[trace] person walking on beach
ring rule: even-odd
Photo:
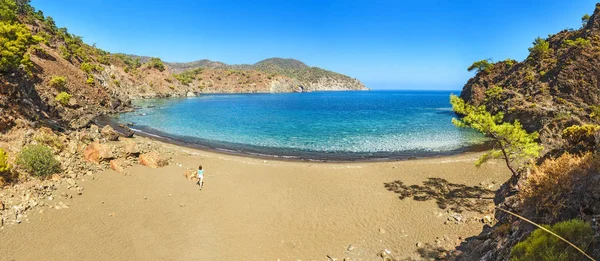
[[[197,184],[199,185],[200,189],[201,190],[202,190],[203,184],[203,169],[202,165],[199,165],[197,173],[198,177],[198,179],[199,179]]]

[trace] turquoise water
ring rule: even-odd
[[[115,120],[121,123],[134,122],[133,129],[167,137],[191,144],[229,151],[294,158],[317,159],[378,159],[442,155],[464,150],[483,141],[482,135],[469,130],[456,128],[451,122],[453,115],[449,101],[450,91],[366,91],[362,92],[329,92],[266,94],[226,94],[204,95],[197,98],[140,100],[133,103],[140,108],[134,112],[119,115]]]

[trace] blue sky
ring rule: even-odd
[[[269,57],[295,58],[313,66],[317,66],[357,78],[373,89],[460,89],[472,75],[465,70],[473,61],[488,58],[499,60],[510,58],[522,61],[527,55],[527,49],[535,37],[555,33],[566,28],[580,28],[582,14],[593,12],[596,2],[591,0],[569,1],[536,0],[446,1],[423,0],[419,1],[381,1],[377,0],[327,1],[310,0],[298,1],[263,1],[175,0],[169,1],[137,0],[32,0],[32,5],[55,19],[59,27],[67,27],[71,33],[82,36],[85,42],[109,51],[159,57],[166,61],[179,62],[208,59],[231,63],[253,63]]]

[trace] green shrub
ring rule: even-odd
[[[15,1],[13,0],[0,0],[0,21],[12,21],[16,19],[17,11],[17,6]]]
[[[175,74],[173,75],[177,80],[183,84],[187,85],[191,83],[193,80],[197,78],[197,75],[201,73],[203,69],[201,68],[197,68],[192,70],[187,70],[179,74]]]
[[[69,102],[72,96],[73,95],[67,94],[69,93],[62,91],[64,92],[60,92],[55,98],[55,100],[59,102],[63,105],[67,106]]]
[[[53,76],[50,81],[49,83],[51,87],[52,87],[59,90],[65,87],[66,87],[66,77],[62,76]]]
[[[475,70],[478,72],[485,71],[489,71],[493,64],[490,61],[490,59],[485,59],[487,60],[482,60],[474,62],[471,66],[466,69],[469,71],[469,72]]]
[[[66,60],[71,60],[72,56],[71,52],[63,45],[62,45],[58,47],[62,58]]]
[[[24,147],[18,155],[16,163],[21,167],[25,169],[35,176],[47,176],[56,173],[60,171],[60,163],[56,160],[52,151],[50,148],[44,145],[33,145],[31,144]]]
[[[487,101],[492,100],[496,100],[500,99],[504,91],[502,87],[498,86],[493,86],[493,87],[485,91],[486,98],[484,99]]]
[[[89,76],[86,80],[86,84],[88,84],[90,86],[94,86],[95,84],[94,78],[91,76]]]
[[[80,65],[80,69],[87,73],[87,74],[91,74],[93,69],[94,69],[94,66],[86,62],[85,62]]]
[[[583,125],[575,125],[565,128],[562,133],[562,138],[566,140],[570,145],[572,147],[579,147],[584,150],[590,150],[594,148],[595,144],[595,133],[600,129],[600,125],[590,124],[585,124]]]
[[[508,58],[506,59],[505,59],[504,63],[505,61],[505,63],[508,67],[512,67],[516,62],[517,61],[509,58]]]
[[[26,52],[32,44],[37,44],[36,39],[33,38],[28,27],[22,24],[16,23],[12,24],[10,23],[0,22],[0,44],[1,48],[0,63],[0,72],[7,72],[17,70],[21,64],[27,68],[33,67]]]
[[[550,51],[549,42],[539,37],[535,39],[533,43],[533,47],[531,47],[528,49],[533,56],[536,57],[544,58]]]
[[[600,105],[594,105],[590,106],[591,111],[590,116],[593,119],[597,121],[600,121]]]
[[[576,40],[575,41],[571,40],[568,39],[564,41],[564,44],[568,46],[575,47],[587,47],[591,46],[591,41],[583,38],[576,38]]]
[[[541,229],[537,229],[524,241],[519,243],[512,248],[511,253],[511,261],[524,261],[547,260],[559,261],[582,260],[588,260],[584,256],[575,249],[555,236]],[[585,251],[589,248],[590,242],[594,235],[594,233],[589,223],[577,219],[570,220],[557,223],[551,226],[543,226],[561,236],[570,242],[576,245]]]
[[[12,168],[11,167],[8,163],[8,155],[1,147],[0,150],[0,173],[3,173],[8,171]]]
[[[160,58],[150,58],[150,59],[149,63],[148,61],[149,67],[157,69],[162,72],[163,70],[164,72],[165,68],[164,64]]]

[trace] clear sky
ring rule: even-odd
[[[527,49],[535,37],[555,33],[566,28],[580,28],[582,14],[593,12],[596,2],[591,0],[518,0],[440,1],[430,0],[408,1],[353,0],[347,1],[303,0],[262,1],[236,0],[174,0],[168,1],[146,0],[32,0],[32,5],[55,19],[58,27],[67,27],[71,33],[82,36],[85,42],[111,52],[155,56],[171,62],[185,62],[203,59],[216,60],[231,64],[252,63],[271,57],[295,58],[311,65],[346,74],[359,79],[372,89],[460,89],[472,75],[465,70],[473,61],[489,58],[499,61],[509,57],[521,61],[527,56]]]

